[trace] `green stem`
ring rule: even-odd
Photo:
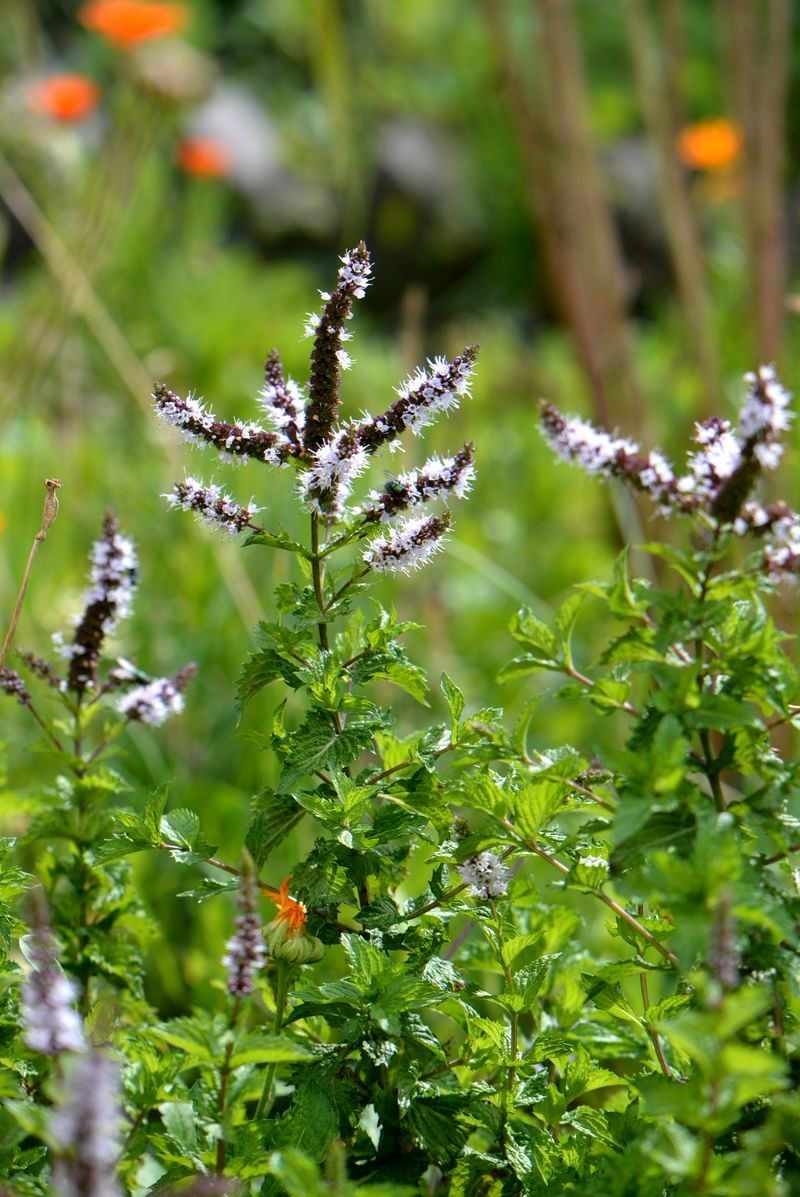
[[[510,1030],[511,1034],[510,1055],[510,1061],[501,1098],[501,1140],[505,1139],[508,1116],[508,1106],[516,1075],[516,1065],[518,1050],[518,1012],[514,1011],[510,1013]],[[510,967],[504,957],[504,939],[502,931],[502,923],[497,913],[494,901],[490,901],[494,916],[499,948],[498,957],[505,979],[507,993],[513,997],[516,992],[514,978]]]
[[[718,772],[714,767],[715,763],[708,729],[701,729],[699,735],[704,763],[704,770],[708,779],[717,811],[722,812],[727,808]],[[720,533],[720,527],[718,522],[714,528],[705,565],[701,576],[698,597],[701,604],[705,602],[715,561],[715,551]],[[700,668],[698,683],[701,693],[704,687],[703,667],[704,657],[704,645],[702,637],[698,637],[695,643],[695,653],[696,661]]]
[[[282,1026],[288,995],[289,967],[283,962],[277,962],[277,968],[275,1002],[276,1010],[273,1025],[273,1034],[278,1034]],[[273,1102],[273,1084],[277,1066],[273,1063],[268,1066],[261,1095],[255,1114],[256,1119],[267,1117]]]
[[[323,586],[323,573],[322,558],[320,554],[319,523],[319,517],[315,511],[311,516],[311,553],[312,579],[317,605],[321,614],[325,612],[325,606]],[[319,620],[318,631],[320,645],[324,651],[329,651],[328,627],[324,620]]]
[[[220,1073],[219,1108],[219,1118],[221,1134],[217,1142],[216,1161],[216,1173],[221,1176],[224,1172],[226,1161],[226,1144],[224,1134],[224,1119],[227,1097],[227,1091],[230,1073],[230,1066],[234,1045],[234,1034],[242,1000],[241,995],[237,994],[234,999],[229,1020],[229,1029],[231,1036],[227,1045]]]

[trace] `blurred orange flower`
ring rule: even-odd
[[[697,170],[715,170],[734,165],[740,160],[743,150],[743,133],[739,126],[725,118],[717,118],[687,125],[680,131],[677,141],[677,153],[684,165]]]
[[[89,78],[81,75],[65,73],[53,76],[33,86],[28,94],[28,105],[35,111],[66,123],[80,121],[92,113],[97,105],[100,93],[96,84]]]
[[[148,39],[161,37],[178,32],[184,28],[189,20],[185,5],[157,0],[90,0],[78,10],[78,19],[88,28],[98,33],[120,48],[128,48]]]
[[[223,143],[207,138],[187,138],[179,144],[176,154],[176,161],[180,169],[189,174],[210,178],[222,178],[230,173],[230,156]]]

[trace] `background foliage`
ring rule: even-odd
[[[147,414],[151,375],[163,377],[181,393],[193,385],[227,415],[246,414],[261,381],[259,362],[272,343],[282,346],[288,370],[298,373],[305,353],[298,336],[313,287],[327,285],[331,255],[363,234],[376,259],[376,286],[359,320],[358,367],[347,383],[350,411],[386,403],[398,378],[427,354],[482,343],[474,400],[459,417],[459,435],[478,445],[478,480],[473,501],[460,512],[447,557],[395,597],[401,615],[423,625],[409,638],[415,653],[458,680],[471,706],[502,705],[516,711],[528,693],[518,681],[499,686],[495,676],[510,654],[506,617],[522,603],[546,617],[575,581],[605,576],[622,542],[663,533],[621,492],[597,488],[552,463],[534,428],[538,395],[596,415],[597,402],[548,274],[530,198],[508,63],[492,21],[497,5],[428,2],[194,4],[185,40],[199,55],[170,96],[164,95],[170,72],[141,53],[122,52],[79,25],[76,5],[17,1],[3,12],[1,121],[5,248],[0,337],[5,365],[0,389],[2,506],[1,590],[9,607],[38,517],[42,477],[62,477],[62,514],[44,549],[18,641],[36,649],[69,620],[83,588],[83,562],[104,506],[111,505],[139,547],[147,586],[118,648],[125,655],[146,644],[148,666],[165,671],[189,658],[199,662],[185,717],[160,734],[137,728],[121,744],[118,765],[139,794],[169,776],[179,804],[194,808],[219,849],[235,857],[251,795],[274,780],[271,761],[238,738],[269,723],[271,696],[255,698],[237,729],[232,703],[234,679],[254,622],[268,611],[272,586],[287,576],[288,558],[213,544],[202,531],[167,515],[160,497],[183,467]],[[683,439],[687,420],[713,409],[706,378],[687,348],[687,326],[650,164],[644,115],[631,61],[626,5],[569,4],[585,66],[589,129],[613,203],[627,290],[626,325],[639,399],[621,384],[604,395],[612,425],[668,448]],[[725,397],[737,394],[739,373],[757,360],[744,169],[734,162],[725,171],[686,171],[713,317],[709,332]],[[135,859],[163,936],[150,945],[150,999],[167,1015],[206,999],[231,919],[223,900],[196,908],[173,898],[184,882],[161,860]],[[731,63],[713,5],[657,5],[659,20],[678,7],[682,19],[679,122],[733,114]],[[181,171],[175,157],[181,140],[210,128],[204,103],[220,89],[243,89],[264,124],[222,126],[232,160],[228,176],[212,179]],[[63,124],[31,112],[27,93],[38,77],[69,68],[99,81],[103,102],[85,123]],[[616,735],[581,706],[541,703],[533,736],[539,747],[567,740],[600,749]],[[4,830],[13,833],[35,762],[22,751],[31,734],[23,713],[7,709],[8,737],[15,746],[3,807]],[[543,31],[526,6],[510,4],[502,15],[523,49],[519,60],[541,62]],[[788,311],[780,345],[781,370],[789,385],[799,376],[796,320]],[[274,149],[271,171],[248,183],[247,140]],[[269,516],[291,526],[290,486],[276,474]],[[791,215],[796,183],[790,123],[781,203]],[[775,101],[789,114],[797,76],[796,39],[789,38],[787,92]],[[604,637],[602,614],[580,633],[598,645]],[[254,487],[246,466],[235,481],[242,500]],[[795,604],[780,600],[778,621],[790,627]],[[450,429],[438,427],[432,442],[449,444]],[[286,858],[308,847],[300,831]],[[401,724],[411,706],[393,696]],[[547,105],[532,91],[535,112]]]

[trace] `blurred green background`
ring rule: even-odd
[[[474,399],[407,452],[402,467],[471,439],[477,446],[478,482],[443,556],[419,576],[382,585],[382,597],[423,627],[410,638],[414,656],[457,680],[472,703],[518,709],[535,684],[499,687],[496,671],[513,653],[507,622],[521,603],[546,616],[578,581],[605,576],[622,543],[670,537],[673,530],[625,495],[553,462],[537,431],[536,402],[541,396],[682,456],[696,417],[735,411],[743,370],[774,359],[790,388],[800,372],[794,280],[798,229],[796,97],[800,67],[796,14],[790,2],[678,0],[259,0],[138,5],[5,0],[0,43],[0,349],[0,599],[9,613],[40,510],[45,475],[62,478],[61,514],[37,562],[17,642],[47,656],[50,636],[80,609],[88,550],[109,505],[138,545],[143,576],[134,616],[120,630],[115,650],[158,674],[198,661],[185,715],[158,731],[136,726],[123,739],[117,763],[133,785],[133,802],[168,775],[175,804],[198,809],[209,837],[232,860],[239,852],[250,797],[271,781],[272,762],[239,735],[264,724],[274,699],[269,692],[254,702],[237,729],[231,696],[254,621],[273,612],[270,592],[289,567],[285,555],[229,544],[167,509],[160,495],[187,469],[264,505],[263,523],[303,531],[288,472],[224,467],[158,428],[148,410],[151,379],[204,396],[221,417],[255,418],[264,355],[277,346],[291,375],[304,382],[309,345],[301,339],[304,316],[335,277],[336,255],[363,237],[373,253],[376,280],[353,320],[355,369],[344,378],[348,413],[385,407],[399,381],[429,354],[454,354],[474,340],[482,349]],[[150,900],[167,933],[155,946],[153,997],[169,1009],[207,985],[231,916],[224,900],[197,908],[173,898],[186,879],[162,860],[139,860]],[[588,753],[625,730],[581,706],[543,702],[531,734],[536,747],[573,741]],[[4,821],[14,825],[14,795],[42,777],[25,712],[8,702],[2,710],[11,751]],[[604,641],[596,610],[588,604],[580,625],[584,660]],[[435,687],[431,714],[387,690],[405,728],[439,714]],[[788,451],[780,495],[796,506],[795,452]],[[272,881],[287,872],[303,839],[285,844]],[[791,595],[776,610],[788,628],[794,619]],[[371,482],[380,481],[395,460],[376,464]]]

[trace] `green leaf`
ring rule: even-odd
[[[170,789],[169,783],[164,783],[150,794],[146,803],[144,817],[144,824],[150,836],[150,841],[153,846],[157,846],[161,840],[161,825],[169,795]]]
[[[514,824],[525,837],[534,838],[566,804],[571,793],[569,785],[565,782],[553,779],[545,779],[528,782],[514,797]]]
[[[256,867],[260,870],[272,852],[303,818],[304,810],[290,794],[279,794],[266,790],[254,798],[251,805],[252,815],[246,831],[245,845],[253,857]]]
[[[441,687],[447,701],[451,717],[451,736],[453,743],[457,742],[459,725],[465,706],[465,701],[463,693],[449,677],[446,673],[442,673]]]
[[[389,965],[389,961],[384,953],[361,936],[354,934],[342,934],[341,939],[354,981],[366,992],[370,992]]]
[[[191,1060],[197,1062],[212,1062],[222,1057],[221,1037],[224,1029],[224,1022],[213,1022],[207,1016],[203,1022],[192,1018],[178,1018],[148,1029],[148,1035],[184,1051]]]
[[[572,667],[572,637],[576,620],[585,597],[583,594],[578,593],[570,596],[562,605],[556,615],[555,619],[557,640],[564,662],[568,667]]]
[[[236,1041],[230,1060],[230,1067],[234,1069],[251,1064],[262,1064],[299,1063],[307,1061],[314,1056],[312,1052],[302,1044],[289,1040],[286,1036],[264,1033],[254,1033]]]
[[[307,547],[295,541],[283,530],[271,532],[265,530],[250,534],[243,543],[245,547],[256,545],[263,545],[288,551],[311,561],[312,555]]]

